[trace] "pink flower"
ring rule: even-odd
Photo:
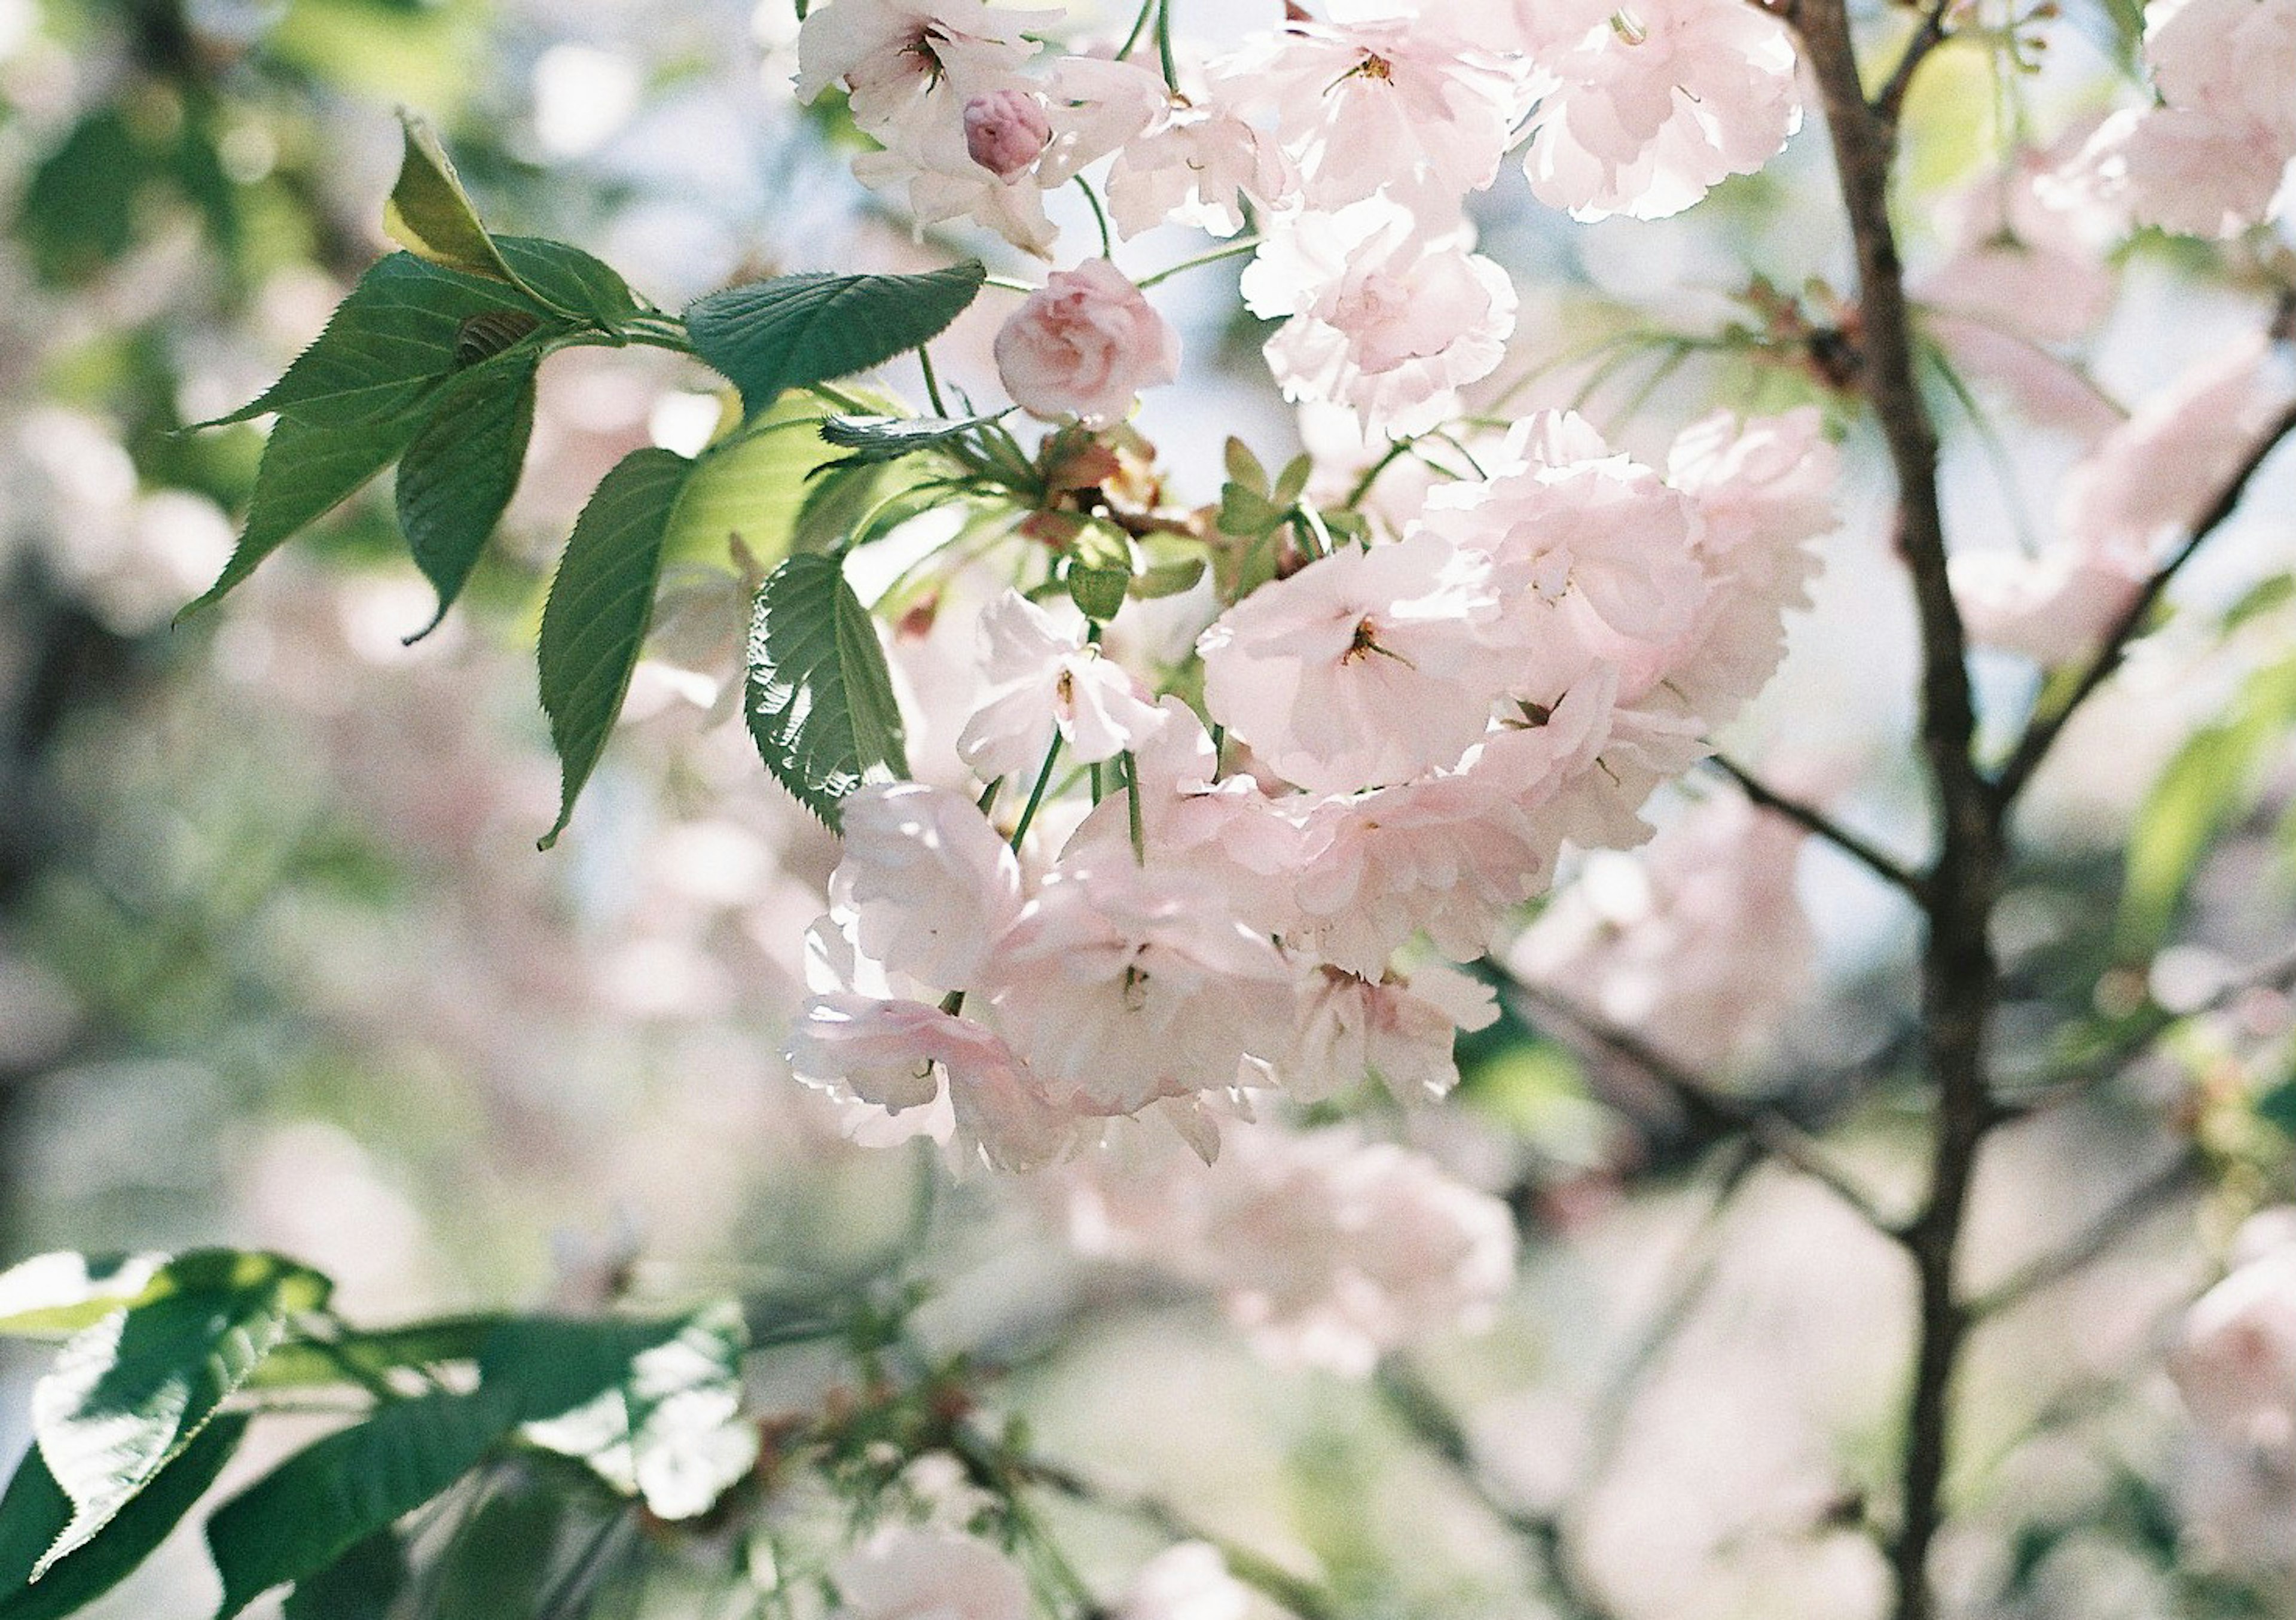
[[[962,110],[967,150],[971,159],[1001,180],[1011,181],[1035,163],[1051,138],[1051,127],[1038,96],[1017,88],[1006,87],[973,96]]]
[[[1488,567],[1439,537],[1429,535],[1365,550],[1348,546],[1256,592],[1224,613],[1200,638],[1208,711],[1287,780],[1316,791],[1341,792],[1400,781],[1452,764],[1483,735],[1505,674],[1473,627],[1494,606]]]
[[[987,693],[957,741],[958,754],[983,782],[1004,777],[1018,778],[1024,793],[1047,752],[1056,728],[1077,762],[1103,762],[1128,749],[1160,724],[1154,702],[1136,679],[1086,639],[1081,616],[1069,610],[1065,627],[1053,613],[1009,589],[980,618]]]
[[[2004,548],[1958,554],[1949,560],[1950,586],[1972,642],[2025,656],[2045,668],[2054,668],[2091,655],[2136,600],[2147,571],[2141,556],[2060,542],[2035,556]]]
[[[2240,1265],[2192,1306],[2169,1366],[2193,1418],[2211,1435],[2234,1443],[2284,1449],[2296,1442],[2296,1248],[2284,1244]]]
[[[1053,1102],[1077,1114],[1134,1113],[1157,1099],[1235,1087],[1283,1057],[1292,1034],[1292,974],[1269,942],[1228,916],[1218,895],[1180,875],[1138,869],[1127,860],[1054,872],[999,945],[990,973],[996,1015]]]
[[[1119,232],[1128,238],[1168,222],[1193,226],[1218,237],[1232,236],[1242,227],[1246,201],[1267,207],[1290,186],[1290,165],[1272,136],[1216,104],[1205,103],[1172,108],[1124,146],[1110,169],[1107,201]]]
[[[1287,1091],[1302,1101],[1329,1098],[1374,1074],[1404,1104],[1423,1103],[1447,1094],[1458,1082],[1453,1047],[1457,1032],[1484,1028],[1499,1016],[1490,988],[1455,969],[1429,962],[1402,973],[1391,969],[1375,982],[1331,966],[1318,969],[1302,985],[1299,1048],[1283,1076]]]
[[[1588,221],[1616,213],[1646,220],[1668,217],[1693,204],[1723,178],[1759,169],[1800,127],[1801,112],[1792,40],[1780,20],[1742,0],[1638,0],[1625,8],[1582,0],[1514,0],[1538,75],[1538,103],[1530,119],[1527,172],[1538,200]]]
[[[1388,190],[1431,192],[1452,210],[1464,193],[1491,185],[1525,102],[1517,67],[1425,17],[1403,16],[1335,25],[1300,22],[1259,37],[1212,69],[1215,86],[1246,111],[1272,110],[1277,139],[1298,169],[1298,201],[1310,210],[1335,210]]]
[[[1015,857],[971,800],[947,789],[910,782],[868,785],[847,798],[844,808],[845,857],[830,882],[832,903],[852,913],[857,949],[888,969],[946,990],[972,984],[988,952],[1021,909],[1021,876]]]
[[[1253,1607],[1250,1591],[1230,1575],[1221,1552],[1204,1542],[1187,1542],[1168,1548],[1142,1567],[1113,1613],[1112,1620],[1246,1620]]]
[[[1091,259],[1067,272],[1055,272],[1004,325],[994,341],[997,368],[1013,399],[1032,414],[1050,421],[1072,415],[1091,429],[1110,427],[1125,418],[1140,390],[1174,381],[1178,374],[1179,337],[1123,274],[1105,259]]]
[[[1465,251],[1462,235],[1431,236],[1408,210],[1387,199],[1373,199],[1330,214],[1307,214],[1272,232],[1242,280],[1244,300],[1259,316],[1292,317],[1265,346],[1268,362],[1287,399],[1339,403],[1362,415],[1372,431],[1398,435],[1431,429],[1450,411],[1450,391],[1489,374],[1502,360],[1518,306],[1514,287],[1499,266]]]

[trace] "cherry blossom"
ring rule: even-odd
[[[1410,211],[1391,201],[1374,198],[1329,214],[1303,214],[1273,231],[1242,278],[1243,297],[1254,314],[1292,317],[1266,345],[1268,362],[1287,399],[1341,404],[1358,413],[1373,430],[1399,436],[1431,428],[1449,412],[1452,391],[1488,375],[1500,363],[1517,309],[1513,285],[1496,265],[1467,251],[1461,234],[1431,234]]]
[[[1526,168],[1535,196],[1583,221],[1620,214],[1645,220],[1669,217],[1695,203],[1725,177],[1759,169],[1799,128],[1801,118],[1793,47],[1783,22],[1759,7],[1727,0],[1641,0],[1623,9],[1597,0],[1513,0],[1513,13],[1538,71]]]
[[[1403,780],[1454,763],[1485,730],[1499,679],[1475,626],[1495,605],[1487,566],[1437,536],[1365,549],[1342,548],[1233,607],[1201,637],[1207,706],[1213,716],[1256,750],[1279,776],[1305,787],[1332,792]]]
[[[1026,784],[1041,767],[1056,730],[1075,760],[1086,764],[1106,761],[1130,747],[1159,725],[1158,711],[1138,680],[1088,641],[1081,616],[1070,609],[1060,616],[1009,590],[980,618],[985,692],[956,744],[959,754],[983,781],[1013,776]]]
[[[852,912],[857,948],[887,968],[933,985],[953,988],[973,983],[991,942],[1016,918],[1021,909],[1020,872],[1013,854],[972,802],[950,790],[907,782],[867,785],[848,797],[844,817],[845,855],[831,883],[832,903]]]
[[[1033,1610],[1027,1579],[1018,1567],[984,1542],[948,1534],[894,1527],[882,1532],[836,1564],[830,1575],[840,1599],[834,1620],[1028,1620]]]
[[[1015,402],[1047,420],[1073,415],[1089,428],[1106,428],[1124,419],[1140,390],[1172,382],[1179,373],[1179,338],[1128,278],[1105,259],[1087,259],[1070,271],[1056,272],[1009,317],[996,336],[995,349],[998,372]]]

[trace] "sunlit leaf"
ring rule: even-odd
[[[785,559],[767,579],[758,596],[749,646],[745,706],[751,732],[768,770],[797,798],[833,829],[840,824],[840,801],[865,780],[906,777],[903,732],[885,656],[873,621],[845,580],[836,557],[802,553]]]
[[[147,1297],[74,1335],[32,1394],[35,1441],[48,1468],[74,1506],[70,1518],[36,1568],[37,1574],[90,1540],[184,1451],[284,1332],[289,1314],[324,1304],[329,1286],[318,1274],[273,1255],[201,1250],[176,1258],[154,1275]]]

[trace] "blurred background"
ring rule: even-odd
[[[1714,777],[1668,795],[1647,851],[1592,861],[1533,927],[1506,1018],[1463,1046],[1461,1093],[1431,1112],[1355,1098],[1345,1111],[1506,1202],[1522,1237],[1522,1274],[1489,1332],[1435,1336],[1365,1380],[1259,1357],[1203,1290],[1066,1242],[1058,1189],[942,1178],[905,1151],[853,1148],[776,1057],[834,845],[766,776],[721,695],[742,608],[719,578],[693,579],[564,845],[537,854],[557,792],[529,651],[542,582],[583,498],[615,458],[649,440],[691,449],[716,419],[705,378],[661,353],[578,350],[552,361],[521,498],[462,612],[412,648],[430,603],[372,490],[209,614],[169,627],[229,554],[261,431],[184,432],[259,392],[376,256],[405,105],[435,120],[492,223],[589,247],[661,305],[780,269],[939,262],[850,180],[845,132],[789,98],[796,19],[784,0],[0,0],[0,1261],[50,1250],[271,1246],[319,1265],[363,1322],[463,1309],[898,1279],[927,1289],[916,1331],[1001,1370],[991,1394],[1047,1449],[1153,1490],[1381,1616],[1870,1616],[1886,1589],[1866,1506],[1890,1488],[1912,1321],[1903,1258],[1832,1196],[1666,1093],[1554,999],[1641,1032],[1673,1058],[1819,1132],[1892,1209],[1917,1190],[1923,1101],[1906,1072],[1914,933],[1899,901],[1849,860],[1782,835]],[[2005,917],[2004,1067],[2039,1089],[2075,1071],[2096,1084],[2002,1137],[1985,1164],[1971,1265],[2013,1288],[1972,1346],[1944,1580],[1968,1613],[2095,1619],[2295,1613],[2296,1480],[2194,1437],[2161,1368],[2164,1346],[2243,1217],[2288,1197],[2296,1090],[2285,988],[2238,982],[2288,948],[2296,835],[2296,463],[2284,456],[2180,588],[2177,613],[2082,716],[2036,791]],[[1705,410],[1818,405],[1847,428],[1844,519],[1784,675],[1727,745],[1908,857],[1927,836],[1907,735],[1913,652],[1906,599],[1877,518],[1877,446],[1830,388],[1818,341],[1848,262],[1818,131],[1678,220],[1578,226],[1534,205],[1514,171],[1482,202],[1483,246],[1523,287],[1517,405],[1574,403],[1645,456]],[[2094,389],[2133,401],[2269,322],[2284,242],[2219,253],[2144,239],[2112,268],[2073,372],[1936,341],[1956,534],[2012,550],[2048,538],[2056,478],[2096,440]],[[1940,56],[1909,114],[1914,267],[1947,264],[2016,156],[2109,104],[2128,25],[2072,8],[2036,71],[1982,45]],[[1187,381],[1140,418],[1190,498],[1216,497],[1218,441],[1238,433],[1275,466],[1303,429],[1273,396],[1225,266],[1160,293],[1192,356]],[[108,1614],[193,1613],[212,1599],[196,1549],[176,1548],[119,1592]],[[2030,662],[1980,654],[1988,728],[2009,738],[2040,684]],[[1148,1542],[1080,1512],[1074,1556],[1094,1580],[1136,1564]],[[0,1350],[0,1447],[20,1445],[37,1350]],[[978,315],[948,341],[943,369],[985,395],[996,390]],[[1653,339],[1570,359],[1590,333],[1739,334],[1683,357]],[[2103,1218],[2112,1240],[2066,1276],[2022,1271]],[[670,1582],[628,1612],[701,1615]]]

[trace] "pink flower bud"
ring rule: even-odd
[[[1070,271],[1054,273],[1007,321],[995,340],[996,364],[1013,400],[1035,415],[1049,420],[1073,414],[1089,428],[1104,428],[1122,420],[1140,388],[1172,382],[1178,375],[1178,336],[1122,273],[1105,259],[1092,259]]]
[[[1027,91],[1008,88],[973,97],[965,104],[963,114],[968,155],[1002,180],[1011,180],[1032,165],[1050,140],[1051,126],[1038,98]]]

